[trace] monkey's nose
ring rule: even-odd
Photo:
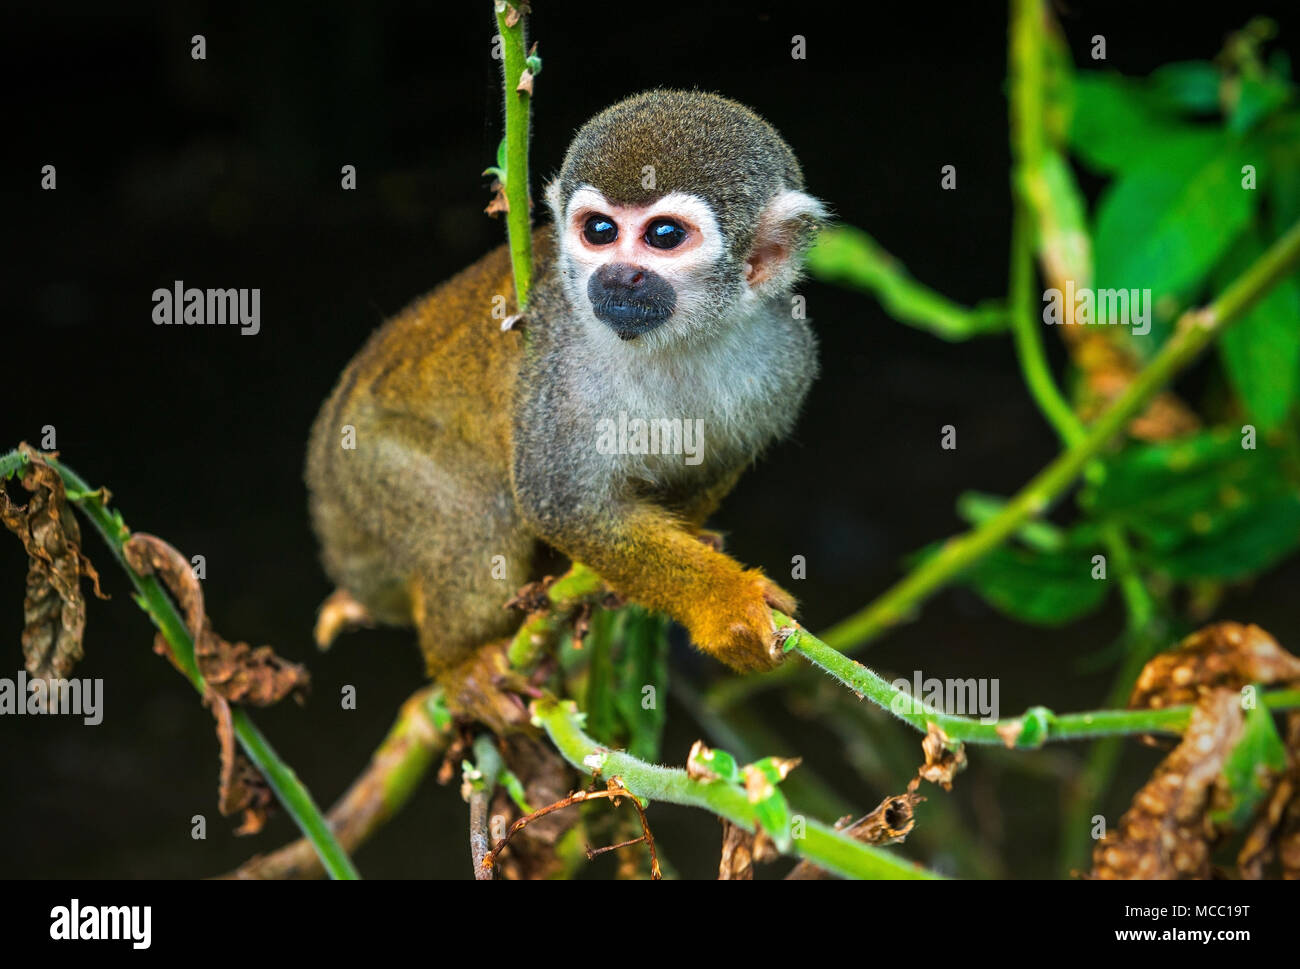
[[[606,285],[620,288],[635,292],[644,287],[647,279],[647,271],[642,268],[626,264],[615,264],[607,267],[605,275]]]
[[[630,340],[659,326],[671,317],[676,304],[675,291],[669,282],[652,270],[628,264],[612,263],[599,267],[588,280],[588,297],[595,315],[612,328],[623,340]]]

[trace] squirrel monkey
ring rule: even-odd
[[[345,370],[314,424],[305,474],[326,570],[338,586],[316,635],[324,646],[342,622],[368,620],[416,627],[429,673],[440,680],[457,676],[483,645],[509,635],[517,621],[502,605],[534,576],[534,555],[543,544],[587,565],[626,598],[679,620],[697,646],[737,670],[770,669],[781,659],[769,606],[791,614],[795,600],[756,569],[745,569],[711,543],[702,523],[766,445],[789,432],[817,369],[814,335],[790,298],[802,258],[826,212],[805,190],[801,167],[780,134],[748,108],[713,93],[655,90],[629,98],[598,114],[578,131],[546,196],[554,224],[535,231],[536,281],[522,322],[529,334],[502,330],[492,308],[515,304],[511,265],[504,245],[407,308],[377,331]],[[679,446],[678,430],[695,439],[693,452]]]

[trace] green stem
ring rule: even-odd
[[[1033,708],[1019,717],[985,722],[975,718],[941,712],[893,684],[797,626],[786,644],[787,650],[795,650],[851,690],[877,704],[924,733],[933,722],[953,741],[1034,748],[1045,742],[1141,733],[1181,734],[1189,722],[1193,707],[1185,705],[1158,709],[1124,710],[1105,710],[1059,715],[1042,707]],[[1264,693],[1262,702],[1272,711],[1300,707],[1300,688]],[[792,625],[788,618],[777,614],[778,625]]]
[[[1039,295],[1034,291],[1034,254],[1044,255],[1042,239],[1053,202],[1051,191],[1034,175],[1041,171],[1048,151],[1043,99],[1044,13],[1040,0],[1014,0],[1012,7],[1010,53],[1010,111],[1013,164],[1012,185],[1014,204],[1010,282],[1012,327],[1019,361],[1026,383],[1037,404],[1067,448],[1077,445],[1086,437],[1086,428],[1053,379],[1038,322]],[[1101,531],[1125,602],[1130,633],[1142,630],[1155,615],[1155,604],[1137,572],[1123,529],[1112,521],[1104,524]],[[1097,485],[1104,477],[1104,467],[1099,460],[1091,460],[1083,471],[1089,481]],[[1086,274],[1086,267],[1074,267],[1076,279]],[[1040,227],[1036,244],[1033,216]]]
[[[95,526],[136,589],[136,601],[146,612],[166,639],[191,684],[202,694],[205,686],[194,659],[193,640],[172,600],[155,577],[139,575],[126,561],[122,549],[130,534],[120,518],[107,511],[101,491],[93,491],[78,474],[54,459],[47,459],[63,480],[69,498]],[[317,852],[326,871],[332,878],[355,879],[359,876],[348,855],[341,847],[308,791],[295,774],[280,758],[243,709],[232,705],[232,717],[236,736],[245,752],[262,773],[279,800]],[[15,450],[0,457],[0,482],[27,464],[26,456]]]
[[[532,276],[531,227],[529,200],[528,155],[529,146],[530,94],[516,90],[525,66],[526,51],[525,18],[522,10],[502,0],[494,0],[495,15],[503,48],[503,88],[506,147],[506,177],[504,189],[508,205],[506,217],[509,247],[516,289],[517,305],[520,312],[524,311],[531,288]],[[513,26],[507,26],[507,20],[512,15],[518,17]]]
[[[535,701],[531,708],[555,746],[574,767],[607,780],[616,778],[638,798],[699,807],[753,832],[759,827],[756,813],[742,788],[722,782],[691,779],[684,770],[651,765],[620,751],[605,749],[584,733],[580,725],[581,717],[574,702]],[[804,836],[792,840],[792,852],[844,877],[867,879],[925,879],[939,876],[882,850],[859,843],[821,823],[807,819]]]

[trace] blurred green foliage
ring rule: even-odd
[[[1046,264],[1067,267],[1077,288],[1150,290],[1153,326],[1144,336],[1128,325],[1108,328],[1107,335],[1146,360],[1160,348],[1180,313],[1221,290],[1261,254],[1268,243],[1300,218],[1300,102],[1287,57],[1265,49],[1277,30],[1272,22],[1258,18],[1230,37],[1216,60],[1171,63],[1140,79],[1107,70],[1075,71],[1061,37],[1049,32],[1043,38],[1042,141],[1022,163],[1036,176],[1027,191],[1041,193],[1038,248]],[[1106,552],[1102,528],[1117,525],[1133,544],[1133,563],[1148,590],[1159,590],[1162,610],[1169,614],[1178,584],[1241,581],[1275,565],[1300,547],[1300,450],[1295,421],[1300,385],[1300,280],[1293,275],[1272,288],[1218,343],[1220,378],[1200,407],[1206,429],[1156,445],[1131,440],[1105,459],[1078,494],[1077,519],[1068,528],[1037,521],[968,570],[963,581],[998,611],[1019,621],[1050,627],[1069,623],[1101,607],[1114,583],[1095,557]],[[856,228],[836,226],[814,250],[809,267],[819,278],[866,289],[898,320],[951,340],[1005,332],[1005,318],[996,302],[966,310],[918,283],[879,244]],[[975,526],[1001,508],[997,497],[967,493],[957,501],[961,516]],[[1078,181],[1083,171],[1104,182],[1090,208]],[[1097,299],[1098,323],[1105,321],[1106,300]]]

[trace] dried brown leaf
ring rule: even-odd
[[[189,563],[180,552],[163,540],[144,533],[136,533],[123,547],[128,564],[142,574],[156,574],[176,600],[186,618],[186,624],[194,640],[195,658],[199,671],[210,688],[229,701],[259,706],[272,705],[291,693],[301,703],[311,680],[304,666],[283,660],[268,646],[254,648],[245,642],[231,643],[216,633],[205,613],[201,586]]]
[[[1240,690],[1250,684],[1293,683],[1300,679],[1300,660],[1283,650],[1272,636],[1257,626],[1223,621],[1188,636],[1178,647],[1152,659],[1141,672],[1129,702],[1132,708],[1156,708],[1195,703],[1192,720],[1181,741],[1153,773],[1121,819],[1117,830],[1105,836],[1094,849],[1092,878],[1209,878],[1211,850],[1227,831],[1217,829],[1210,811],[1232,800],[1222,768],[1243,734],[1245,721]],[[1237,857],[1242,877],[1259,878],[1273,857],[1280,857],[1285,871],[1291,829],[1287,827],[1300,789],[1300,715],[1290,714],[1287,733],[1288,767],[1271,781],[1272,786]]]
[[[947,791],[951,790],[953,779],[956,773],[963,769],[967,762],[964,746],[958,743],[954,749],[949,749],[950,740],[945,733],[937,724],[930,722],[927,726],[927,734],[922,743],[925,761],[918,769],[917,777],[909,783],[908,792],[914,792],[922,779],[937,784]]]
[[[1238,690],[1251,683],[1274,684],[1300,679],[1300,660],[1284,650],[1271,635],[1256,625],[1245,625],[1234,622],[1222,622],[1204,628],[1185,638],[1177,648],[1157,655],[1142,669],[1129,701],[1130,708],[1158,708],[1195,703],[1198,698],[1218,689]]]
[[[505,185],[498,180],[494,180],[491,189],[494,193],[491,200],[484,210],[486,215],[495,216],[509,212],[509,202],[505,192]]]
[[[723,833],[718,880],[752,880],[754,876],[754,862],[767,862],[778,856],[774,843],[767,835],[760,832],[756,835],[724,818],[720,818]]]
[[[300,701],[310,682],[305,667],[282,660],[268,647],[252,648],[245,643],[232,644],[217,635],[206,615],[201,585],[185,557],[170,544],[152,534],[135,533],[123,546],[124,559],[141,575],[156,575],[178,604],[194,642],[195,662],[205,681],[204,701],[214,716],[220,751],[218,806],[224,817],[240,812],[244,815],[236,834],[255,834],[263,828],[275,799],[268,782],[236,744],[230,703],[239,702],[262,706],[274,703],[291,693]],[[161,632],[155,637],[154,650],[182,668]]]
[[[1216,836],[1208,814],[1215,786],[1225,761],[1243,732],[1243,713],[1236,691],[1222,690],[1200,698],[1182,741],[1156,769],[1148,783],[1137,793],[1128,811],[1122,816],[1117,831],[1107,833],[1094,848],[1092,877],[1102,879],[1163,879],[1208,878],[1210,874],[1210,848]]]
[[[26,505],[13,504],[0,480],[0,521],[21,540],[28,557],[22,643],[26,670],[35,677],[65,678],[84,655],[85,602],[80,587],[82,577],[91,579],[96,597],[109,598],[100,590],[98,573],[82,551],[78,523],[67,501],[62,479],[41,453],[24,443],[19,445],[29,462],[21,480],[31,497]]]
[[[875,846],[883,846],[902,842],[915,825],[914,813],[915,805],[927,799],[912,790],[902,794],[888,797],[869,813],[851,824],[851,815],[841,819],[835,826],[837,830],[860,842]],[[786,880],[810,880],[831,878],[830,873],[805,859],[795,866],[786,877]]]
[[[220,748],[219,809],[224,817],[243,811],[243,819],[235,834],[240,835],[256,834],[264,827],[274,800],[274,795],[267,781],[236,745],[230,702],[209,690],[205,698],[214,715]]]

